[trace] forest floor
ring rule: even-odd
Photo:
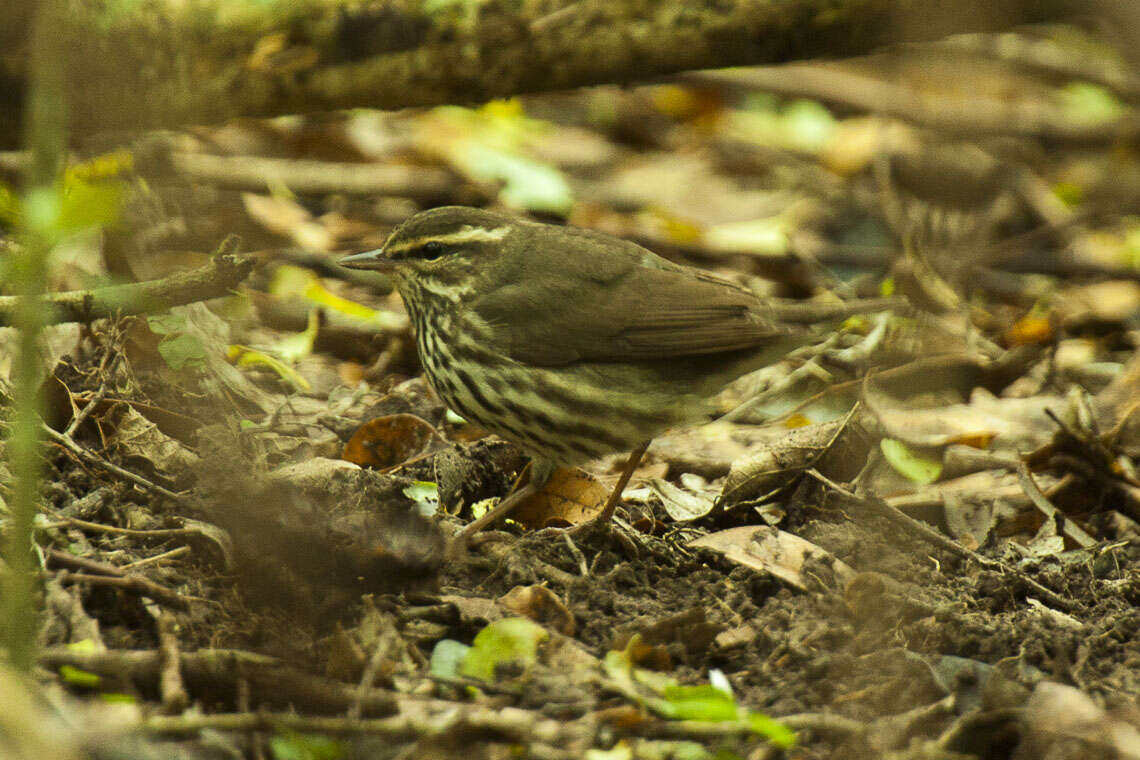
[[[1140,228],[1126,211],[1140,193],[1140,161],[1105,144],[1043,147],[1033,136],[977,147],[870,116],[835,117],[816,103],[745,96],[719,82],[533,98],[519,104],[195,130],[161,145],[176,173],[123,182],[122,224],[97,242],[83,240],[56,274],[59,289],[86,288],[92,275],[158,279],[174,264],[197,267],[226,234],[238,233],[258,264],[237,294],[155,315],[51,327],[43,355],[50,434],[45,508],[36,525],[45,574],[40,680],[92,756],[140,757],[931,758],[1140,757],[1140,359],[1140,287],[1133,262]],[[378,247],[395,224],[419,208],[448,204],[491,205],[623,235],[683,263],[706,266],[771,296],[819,304],[895,291],[919,308],[848,319],[824,340],[733,386],[716,402],[729,419],[661,436],[636,472],[612,527],[571,531],[597,513],[623,459],[618,455],[562,478],[513,522],[477,536],[465,555],[444,557],[444,543],[492,498],[505,496],[526,462],[524,453],[448,413],[421,376],[407,319],[390,283],[331,267],[337,255]],[[926,241],[905,257],[899,239]]]

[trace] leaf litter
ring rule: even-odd
[[[293,706],[300,716],[408,717],[538,756],[648,750],[651,742],[739,758],[796,740],[799,757],[1043,756],[1071,745],[1087,756],[1137,754],[1135,700],[1140,694],[1136,561],[1140,560],[1140,374],[1135,327],[1140,302],[1131,271],[1099,282],[979,281],[987,300],[961,301],[962,278],[946,260],[892,268],[891,282],[929,310],[851,326],[732,390],[725,400],[752,406],[704,429],[671,432],[655,443],[612,532],[563,532],[601,509],[618,456],[565,476],[514,523],[480,537],[464,561],[444,562],[442,544],[475,505],[505,495],[525,464],[518,451],[449,416],[421,380],[405,316],[390,291],[322,273],[297,279],[291,245],[313,254],[371,247],[426,199],[529,209],[632,238],[678,260],[712,265],[782,297],[860,289],[820,269],[871,241],[901,236],[867,199],[878,192],[874,155],[906,144],[900,164],[922,154],[930,135],[877,117],[836,118],[816,104],[693,102],[681,109],[676,92],[642,89],[528,100],[481,112],[452,110],[385,116],[353,114],[324,137],[377,164],[444,171],[401,198],[212,188],[194,212],[248,234],[247,247],[277,253],[230,303],[181,307],[164,316],[52,329],[41,367],[53,390],[51,472],[37,538],[48,554],[43,661],[79,699],[67,709],[94,716],[98,694],[126,694],[140,706],[165,699],[158,663],[163,618],[177,621],[174,660],[203,717]],[[1128,251],[1135,222],[1120,217],[1112,229],[1073,226],[1069,254]],[[144,246],[209,249],[194,224],[153,229]],[[277,754],[367,751],[359,736],[320,749],[279,732]],[[236,368],[226,359],[228,346],[264,346],[267,360]],[[984,222],[1023,232],[1031,207]],[[1091,171],[1076,152],[1054,158],[1086,180]],[[849,135],[858,133],[866,155],[838,155]],[[439,739],[411,730],[394,739],[409,747]],[[572,113],[574,125],[534,119],[527,113]],[[1065,174],[1021,155],[1018,170]],[[7,349],[0,350],[0,394],[10,383]],[[217,129],[218,144],[242,139],[234,125]],[[247,735],[229,731],[224,740],[243,752]],[[444,740],[439,757],[471,753]],[[844,223],[840,213],[872,217],[866,226]],[[247,141],[274,146],[273,127]],[[289,329],[266,325],[271,308]],[[911,173],[892,178],[901,197]]]

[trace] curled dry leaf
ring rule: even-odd
[[[516,586],[498,599],[499,603],[513,613],[530,619],[567,636],[573,636],[576,630],[576,622],[572,613],[555,593],[545,586],[532,585],[530,586]]]
[[[108,437],[108,443],[124,457],[148,461],[159,472],[175,475],[185,472],[197,463],[199,457],[172,437],[166,435],[152,422],[132,406],[120,405],[117,420]]]
[[[686,521],[698,519],[710,513],[714,506],[714,499],[710,493],[695,493],[691,490],[679,487],[661,478],[654,478],[651,482],[651,488],[661,499],[662,505],[669,517],[676,521]]]
[[[541,491],[520,504],[510,517],[531,529],[581,524],[600,514],[610,490],[592,476],[579,468],[559,468]]]
[[[801,591],[807,591],[821,580],[820,569],[829,568],[838,584],[847,584],[855,575],[855,571],[836,557],[820,547],[792,534],[768,526],[742,526],[714,533],[689,542],[690,547],[711,549],[724,555],[727,559],[758,571],[768,573]]]
[[[723,505],[729,507],[744,501],[763,497],[787,486],[807,468],[815,467],[832,479],[846,481],[855,475],[866,458],[869,447],[861,427],[846,425],[844,419],[794,429],[772,444],[734,463],[725,481],[720,498]]]
[[[381,469],[398,465],[444,446],[444,442],[429,422],[411,414],[396,414],[375,418],[361,425],[352,436],[344,448],[342,459],[363,466]]]

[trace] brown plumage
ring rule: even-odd
[[[429,381],[454,410],[521,446],[536,459],[532,482],[540,486],[558,464],[573,464],[611,452],[632,449],[668,427],[690,421],[702,414],[705,399],[743,372],[770,363],[811,336],[778,323],[769,307],[748,290],[703,271],[676,265],[635,244],[598,233],[530,222],[472,208],[442,207],[417,214],[396,229],[382,249],[342,259],[344,266],[392,271],[414,324],[419,352]]]

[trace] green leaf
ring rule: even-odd
[[[490,498],[480,500],[471,505],[472,518],[478,519],[491,510],[500,500],[498,497],[488,497]]]
[[[165,337],[157,346],[159,354],[171,369],[179,370],[188,365],[193,366],[201,366],[204,362],[206,355],[205,347],[197,336],[183,333]]]
[[[345,756],[348,750],[348,743],[327,736],[289,732],[281,735],[271,737],[269,742],[275,760],[337,760]]]
[[[1065,181],[1061,181],[1054,184],[1052,188],[1053,195],[1069,208],[1074,208],[1080,204],[1084,198],[1084,189],[1081,185],[1074,182]]]
[[[494,681],[496,671],[499,667],[509,665],[529,666],[537,662],[538,645],[549,638],[548,632],[539,625],[526,618],[515,617],[501,619],[488,625],[475,636],[472,646],[460,668],[461,675],[489,682]]]
[[[788,134],[789,142],[797,147],[814,153],[820,151],[831,137],[837,126],[837,120],[826,107],[817,101],[800,99],[792,102],[783,112],[784,127]]]
[[[99,694],[100,701],[110,704],[134,704],[138,701],[134,695],[115,692],[107,692]]]
[[[1124,114],[1126,109],[1112,92],[1104,87],[1085,82],[1072,82],[1063,88],[1059,94],[1060,106],[1065,117],[1080,124],[1091,126],[1107,123],[1117,120]]]
[[[98,688],[102,682],[102,677],[97,674],[82,670],[73,666],[68,665],[64,665],[59,668],[59,673],[61,678],[65,683],[86,688]]]
[[[377,310],[336,295],[323,286],[319,277],[309,270],[291,265],[281,265],[275,269],[268,291],[277,298],[301,298],[359,321],[374,324],[381,330],[402,329],[405,325],[405,318],[392,312]]]
[[[311,387],[307,380],[288,365],[276,358],[262,351],[238,344],[234,344],[228,347],[228,355],[231,360],[235,361],[238,367],[253,366],[264,366],[271,370],[297,390],[308,391]]]
[[[762,713],[750,710],[746,719],[752,732],[764,737],[773,745],[778,748],[787,749],[795,746],[797,739],[794,731],[778,721]]]
[[[463,643],[449,639],[443,639],[438,642],[433,649],[429,664],[429,671],[431,675],[446,679],[454,679],[459,677],[461,664],[467,656],[471,648]]]
[[[63,195],[58,224],[62,231],[75,231],[95,227],[111,227],[117,225],[121,217],[121,212],[126,194],[126,184],[118,180],[91,182],[85,180],[68,178],[64,184]]]
[[[312,354],[313,347],[319,331],[320,319],[318,310],[314,308],[308,313],[307,326],[304,331],[286,336],[279,340],[270,347],[271,351],[285,363],[292,364]]]
[[[0,182],[0,224],[11,227],[15,227],[20,223],[22,216],[20,200],[18,194],[9,187],[6,183]]]
[[[402,490],[403,494],[416,503],[418,509],[425,517],[432,517],[439,509],[439,495],[437,483],[425,481],[415,481]]]
[[[166,335],[181,332],[187,329],[187,320],[184,314],[169,312],[147,316],[147,323],[150,330],[155,334]]]
[[[93,640],[88,638],[68,644],[66,647],[69,652],[73,652],[79,654],[92,654],[98,651],[98,647]]]
[[[942,471],[942,461],[921,454],[914,451],[903,442],[893,439],[881,439],[880,448],[888,463],[899,473],[913,482],[924,485],[932,483],[938,479]]]
[[[502,183],[500,198],[504,203],[518,209],[565,214],[573,207],[573,190],[557,167],[528,155],[528,141],[548,131],[550,126],[547,122],[529,118],[519,100],[494,101],[476,110],[457,107],[441,107],[432,110],[425,122],[424,137],[430,150],[438,151],[458,170],[476,181]]]
[[[479,180],[503,182],[499,197],[504,203],[516,209],[564,214],[569,212],[573,205],[573,192],[559,170],[548,164],[473,141],[468,141],[467,145],[455,159],[467,173]]]
[[[737,720],[739,716],[739,709],[733,697],[709,684],[690,686],[668,686],[662,692],[663,701],[669,706],[671,713],[668,717],[680,720],[729,721]]]
[[[635,756],[632,746],[625,740],[617,742],[610,750],[594,749],[587,750],[584,756],[585,760],[634,760]]]

